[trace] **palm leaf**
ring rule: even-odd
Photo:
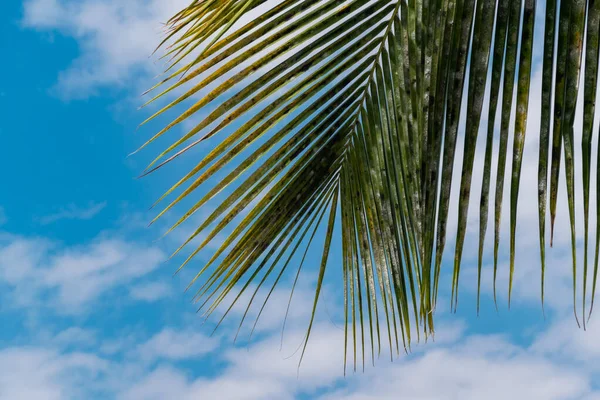
[[[494,299],[509,137],[514,134],[510,180],[510,238],[509,304],[515,266],[517,212],[530,92],[534,39],[536,0],[237,0],[196,0],[169,21],[163,56],[169,60],[166,77],[153,87],[150,103],[170,98],[147,122],[176,107],[188,107],[142,146],[170,136],[174,127],[194,125],[164,149],[149,166],[147,174],[167,164],[205,141],[211,150],[158,200],[167,201],[157,218],[187,199],[195,199],[169,232],[215,201],[220,192],[226,195],[176,252],[195,243],[181,269],[224,232],[227,236],[189,285],[202,281],[195,296],[208,316],[226,301],[229,307],[221,321],[249,288],[255,288],[240,324],[240,328],[261,287],[271,282],[260,311],[291,266],[296,266],[294,288],[313,239],[323,238],[323,250],[316,278],[315,295],[306,340],[310,336],[326,272],[342,263],[346,345],[354,359],[354,370],[369,346],[373,358],[387,343],[391,357],[402,348],[409,351],[415,331],[427,337],[434,332],[434,316],[450,215],[458,215],[452,275],[452,307],[456,307],[477,143],[485,102],[489,104],[480,208],[477,311],[487,225],[494,140],[499,140],[494,215]],[[564,148],[573,253],[573,277],[576,282],[574,160],[574,116],[582,56],[585,52],[583,157],[585,226],[585,246],[587,254],[591,151],[598,57],[598,4],[574,0],[561,2],[556,31],[557,3],[551,1],[546,4],[541,127],[539,134],[539,207],[543,302],[546,200],[550,195],[551,232],[556,214],[559,172]],[[465,136],[460,182],[453,178],[457,143]],[[592,298],[595,292],[600,239],[597,235]],[[550,191],[547,182],[550,134],[552,138]],[[458,184],[458,208],[451,206],[451,191]],[[332,244],[341,243],[339,259],[333,260]],[[500,115],[500,132],[494,130],[497,110]],[[513,96],[516,100],[516,119],[512,126]],[[588,255],[584,256],[584,276],[588,273]],[[490,95],[484,90],[490,75]],[[584,279],[584,313],[587,283]]]

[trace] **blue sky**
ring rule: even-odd
[[[131,157],[126,156],[150,137],[166,120],[135,130],[152,109],[139,111],[140,93],[152,84],[161,67],[148,57],[159,39],[160,25],[187,0],[31,0],[1,3],[0,46],[5,61],[0,64],[0,121],[2,188],[0,200],[0,399],[328,399],[357,400],[401,398],[406,399],[600,399],[598,356],[599,317],[592,318],[587,332],[577,329],[571,310],[569,241],[566,214],[560,214],[555,248],[551,250],[547,279],[546,320],[540,310],[536,201],[536,137],[528,135],[521,199],[517,269],[512,311],[507,311],[505,290],[500,290],[500,312],[495,311],[491,295],[491,266],[486,259],[481,317],[475,316],[475,249],[466,249],[458,314],[448,312],[449,277],[445,274],[435,342],[415,346],[411,356],[400,355],[392,364],[385,352],[375,367],[343,378],[343,337],[339,287],[335,274],[329,275],[307,354],[299,372],[297,347],[301,343],[311,305],[315,271],[310,267],[296,294],[281,350],[281,328],[289,291],[289,280],[276,291],[251,343],[245,333],[237,345],[232,342],[243,308],[235,307],[232,316],[212,338],[213,321],[204,324],[184,290],[191,276],[206,258],[206,253],[179,276],[171,277],[182,259],[166,260],[193,224],[161,240],[157,240],[183,207],[148,229],[147,224],[156,213],[147,209],[185,170],[185,161],[144,179],[135,179],[155,154],[161,143]],[[478,223],[475,211],[470,216],[467,243],[475,243]],[[507,250],[503,248],[499,286],[507,287]],[[533,97],[540,93],[539,63],[532,84]],[[533,101],[530,125],[534,131],[540,105]],[[483,149],[478,145],[475,170],[481,169]],[[319,254],[309,260],[309,267],[317,262]],[[542,2],[537,15],[544,15]]]

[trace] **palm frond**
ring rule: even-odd
[[[431,335],[450,215],[457,212],[458,224],[455,238],[451,305],[456,309],[471,192],[475,153],[485,103],[488,107],[482,188],[480,194],[477,311],[488,216],[494,141],[498,139],[494,209],[494,300],[509,137],[514,134],[510,178],[510,238],[509,305],[513,282],[518,202],[529,102],[532,65],[534,43],[536,0],[222,0],[198,0],[169,20],[165,55],[170,61],[165,78],[152,89],[151,103],[161,98],[171,98],[149,121],[179,105],[192,104],[142,147],[168,134],[173,128],[201,114],[203,118],[159,154],[146,171],[151,173],[210,138],[219,138],[204,157],[158,200],[162,201],[180,191],[158,214],[157,219],[200,189],[203,193],[169,231],[179,226],[225,191],[226,196],[176,252],[201,237],[181,269],[230,225],[233,229],[192,281],[203,280],[195,295],[208,316],[230,296],[234,296],[227,313],[250,287],[255,288],[242,322],[261,287],[273,278],[265,303],[297,255],[304,254],[296,272],[296,283],[309,247],[322,225],[326,228],[307,340],[310,334],[325,274],[328,267],[332,243],[341,241],[346,343],[352,339],[354,363],[368,346],[374,355],[386,341],[391,354],[410,347],[415,332]],[[587,278],[591,148],[597,79],[600,9],[596,1],[572,0],[546,3],[539,151],[539,216],[543,303],[544,294],[546,197],[550,196],[551,232],[555,221],[561,153],[564,149],[573,254],[574,297],[576,276],[574,160],[574,118],[582,56],[585,52],[583,147],[585,238],[584,274]],[[459,133],[465,137],[460,183],[453,177]],[[600,240],[597,234],[592,299],[595,292]],[[459,190],[458,209],[451,209],[450,194],[456,184]],[[550,134],[552,144],[549,194],[547,187]],[[225,175],[209,188],[205,188],[220,172]],[[497,111],[501,130],[494,130]],[[584,314],[587,282],[584,277]]]

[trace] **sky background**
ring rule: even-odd
[[[290,288],[288,279],[276,291],[251,341],[246,330],[234,345],[233,340],[243,308],[237,307],[213,337],[214,319],[204,324],[185,288],[208,254],[203,253],[182,274],[172,277],[182,259],[166,260],[202,216],[162,240],[158,240],[173,220],[185,210],[181,207],[150,228],[146,226],[157,213],[147,209],[186,169],[186,160],[143,179],[135,179],[161,147],[160,143],[132,156],[126,157],[166,123],[167,118],[135,130],[152,109],[137,111],[141,93],[153,83],[162,66],[149,57],[160,38],[161,24],[188,1],[136,0],[3,0],[0,5],[0,77],[0,172],[0,399],[283,399],[357,400],[380,399],[498,399],[599,400],[600,316],[592,317],[586,333],[578,329],[572,313],[570,252],[564,194],[559,200],[558,228],[547,271],[546,318],[540,305],[536,185],[538,102],[532,99],[521,199],[517,265],[512,310],[507,311],[507,249],[501,248],[498,313],[492,299],[490,259],[485,260],[480,317],[475,315],[476,249],[466,248],[458,313],[449,311],[450,265],[446,262],[441,299],[436,315],[436,341],[414,345],[411,356],[402,354],[391,362],[385,346],[375,366],[344,377],[341,294],[334,264],[326,283],[315,326],[304,361],[298,370],[298,357],[312,303],[315,265],[321,254],[315,251],[296,293],[282,344],[282,324]],[[535,54],[531,98],[540,98],[540,47]],[[471,207],[467,244],[476,242],[478,224],[476,207]],[[483,147],[479,140],[475,171],[481,169]],[[543,16],[544,2],[538,2],[538,16]],[[201,155],[205,147],[197,149],[190,157]],[[479,193],[477,175],[472,193]],[[450,222],[449,233],[455,232],[455,221]],[[463,157],[459,140],[458,163]],[[542,32],[538,23],[536,41]],[[184,133],[179,127],[171,135]]]

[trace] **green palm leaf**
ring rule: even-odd
[[[353,354],[355,370],[361,354],[364,366],[366,346],[375,354],[387,345],[391,356],[402,348],[409,350],[415,334],[432,335],[449,215],[458,215],[452,276],[452,306],[456,308],[476,149],[484,105],[488,102],[483,179],[479,202],[478,302],[487,225],[494,141],[499,140],[495,189],[494,280],[496,276],[509,137],[514,134],[510,180],[510,241],[509,304],[515,267],[515,244],[520,183],[529,102],[532,64],[534,42],[535,0],[279,0],[196,0],[169,21],[164,56],[170,62],[164,79],[151,89],[152,99],[171,98],[149,121],[177,106],[188,108],[142,146],[172,136],[170,130],[183,123],[194,125],[157,156],[146,173],[166,165],[202,142],[210,143],[210,151],[158,200],[167,202],[156,218],[188,199],[193,199],[189,210],[168,231],[176,228],[224,192],[225,197],[175,253],[202,237],[200,244],[193,247],[182,268],[225,231],[226,238],[191,282],[202,281],[195,296],[208,316],[226,300],[230,310],[250,287],[254,289],[241,322],[264,284],[271,282],[260,311],[289,268],[296,268],[295,286],[312,240],[324,234],[308,340],[327,269],[342,265],[346,344]],[[539,134],[539,207],[543,297],[546,202],[548,194],[553,231],[561,156],[564,149],[572,239],[574,282],[576,277],[574,162],[574,114],[579,80],[583,78],[585,95],[583,149],[585,249],[587,255],[591,147],[597,78],[599,13],[596,1],[570,0],[557,4],[551,1],[546,4],[541,127]],[[458,138],[465,137],[459,183],[453,178]],[[450,194],[454,185],[459,189],[458,207],[451,207]],[[599,240],[597,235],[592,298],[596,287]],[[331,261],[333,244],[341,243],[341,259]],[[546,188],[550,138],[552,144],[549,194]],[[500,130],[496,134],[493,123],[500,107]],[[580,72],[583,53],[586,67],[582,78]],[[584,276],[588,269],[588,256],[584,257]],[[583,282],[585,313],[587,280]],[[490,75],[490,96],[484,91]],[[515,106],[515,125],[510,121]]]

